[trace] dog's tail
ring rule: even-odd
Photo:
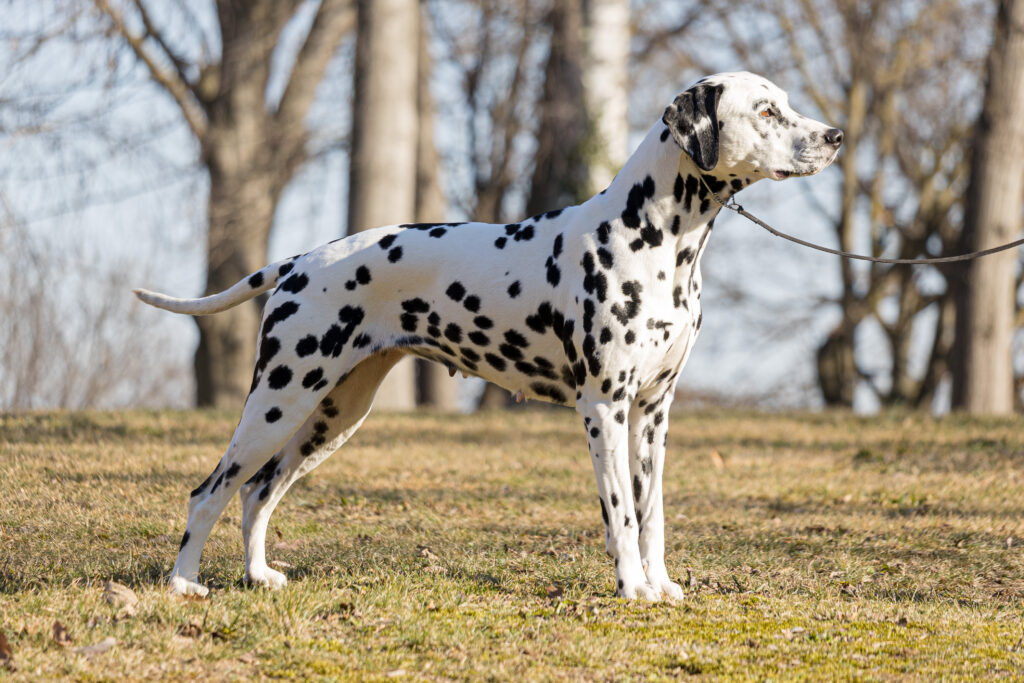
[[[290,272],[295,256],[268,265],[244,278],[226,290],[212,295],[200,298],[182,299],[143,289],[132,290],[136,296],[145,303],[172,312],[193,315],[205,315],[217,313],[229,309],[274,287],[280,278]]]

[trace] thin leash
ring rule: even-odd
[[[801,239],[778,230],[747,211],[730,196],[728,202],[722,200],[709,186],[701,174],[697,174],[701,182],[714,200],[724,208],[728,209],[744,217],[763,228],[773,235],[806,247],[845,258],[888,264],[934,264],[967,261],[1024,245],[1024,238],[1002,245],[978,251],[952,256],[910,259],[896,259],[873,257],[830,248]]]

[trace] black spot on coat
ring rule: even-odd
[[[308,285],[309,277],[303,273],[296,273],[284,281],[279,288],[284,291],[292,293],[298,293]]]
[[[462,300],[466,293],[465,287],[459,282],[455,281],[446,289],[446,295],[453,300],[457,302]]]
[[[299,304],[294,301],[286,301],[271,312],[264,322],[262,332],[262,336],[267,336],[275,326],[295,313],[299,310]]]
[[[278,390],[283,388],[288,385],[293,375],[292,370],[287,366],[283,365],[279,365],[268,375],[268,385],[270,389]]]

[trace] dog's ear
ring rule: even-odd
[[[725,86],[721,85],[697,84],[679,95],[666,109],[662,119],[676,142],[693,160],[703,171],[710,171],[717,165],[719,156],[719,130],[717,114],[718,100]]]

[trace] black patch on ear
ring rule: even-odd
[[[666,108],[662,120],[668,127],[677,144],[687,153],[702,170],[710,171],[717,165],[719,154],[719,128],[717,116],[717,103],[725,86],[719,85],[698,84],[681,94]]]

